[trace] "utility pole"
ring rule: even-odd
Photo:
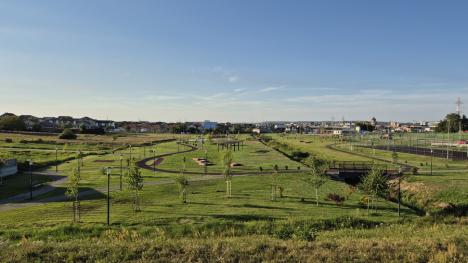
[[[33,162],[31,158],[29,161],[29,177],[30,193],[30,200],[34,199],[33,198],[33,192],[32,175],[32,168]]]
[[[107,224],[109,227],[110,223],[110,181],[111,167],[107,167],[106,171],[107,175]]]

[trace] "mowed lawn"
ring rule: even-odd
[[[285,165],[296,168],[299,164],[256,141],[247,141],[243,150],[234,153],[234,161],[243,163],[242,169],[257,171],[259,165],[270,171],[275,163],[281,167],[278,183],[284,190],[284,197],[271,202],[271,175],[258,175],[234,176],[232,184],[233,198],[225,198],[225,183],[221,176],[217,177],[200,175],[190,176],[190,184],[188,188],[188,204],[182,204],[179,197],[179,189],[172,179],[177,175],[142,170],[145,184],[141,193],[142,203],[142,213],[132,213],[132,200],[124,181],[124,191],[119,192],[120,155],[124,160],[130,156],[130,150],[126,149],[112,154],[85,157],[81,171],[82,177],[81,190],[86,191],[94,189],[101,190],[82,198],[82,221],[101,224],[105,222],[106,198],[101,192],[105,192],[108,177],[102,174],[102,167],[112,167],[111,188],[112,192],[111,213],[111,221],[116,224],[157,224],[187,220],[197,222],[209,218],[219,220],[285,220],[289,218],[331,218],[343,216],[367,216],[366,207],[359,203],[363,195],[357,191],[351,194],[342,206],[326,199],[328,194],[335,193],[345,196],[349,189],[347,185],[341,182],[329,180],[319,191],[319,207],[315,205],[314,189],[301,179],[307,171],[297,174],[289,174],[283,173]],[[71,221],[71,202],[53,202],[42,205],[4,211],[0,215],[0,225],[16,224],[52,224]],[[149,147],[132,147],[132,159],[138,160],[152,155],[149,150],[156,150],[156,155],[177,151],[178,146],[174,141]],[[385,200],[379,200],[375,213],[371,217],[380,220],[396,219],[396,204]],[[162,162],[169,169],[177,169],[182,166],[182,155],[174,155]],[[73,169],[77,169],[77,162],[73,160],[59,166],[59,171],[65,175],[69,175]],[[191,166],[192,159],[205,151],[186,153],[187,168],[203,172],[203,167]],[[223,152],[216,151],[214,146],[208,146],[213,160],[217,160],[217,164],[208,169],[220,169],[219,164]],[[62,195],[65,190],[64,186],[44,196],[35,198],[39,203],[41,198],[56,195]],[[413,212],[407,209],[403,209],[404,216],[414,216]],[[300,201],[301,197],[305,197],[305,202]],[[126,164],[123,160],[124,172]]]
[[[232,151],[233,162],[238,163],[240,166],[233,167],[233,172],[239,171],[242,172],[259,172],[261,167],[263,171],[273,171],[273,167],[277,164],[280,170],[297,170],[297,166],[304,170],[304,166],[296,162],[290,160],[281,154],[257,141],[258,140],[244,140],[244,147],[239,148],[241,150]],[[205,158],[205,148],[207,151],[207,159],[212,165],[207,166],[207,171],[221,173],[223,169],[222,158],[225,151],[219,150],[215,144],[206,143],[196,151],[176,155],[165,157],[163,161],[158,167],[162,169],[180,171],[183,167],[183,159],[186,159],[185,167],[186,171],[203,173],[205,168],[203,165],[199,165],[192,158]],[[187,147],[181,146],[180,151],[188,149]]]
[[[298,150],[308,152],[317,157],[328,160],[345,161],[371,161],[371,159],[337,151],[327,148],[327,145],[338,143],[339,141],[330,137],[319,136],[313,135],[306,135],[302,134],[292,135],[269,134],[274,140],[280,143],[286,144]]]
[[[313,188],[306,185],[298,174],[280,175],[278,182],[280,186],[284,188],[283,198],[279,198],[275,201],[271,201],[271,177],[264,175],[234,177],[232,184],[233,198],[225,198],[225,184],[223,180],[192,181],[188,187],[188,203],[183,204],[179,197],[179,190],[176,184],[166,181],[158,182],[154,180],[147,180],[141,193],[142,211],[138,213],[132,213],[132,196],[130,192],[114,190],[112,194],[111,211],[111,219],[113,224],[164,224],[178,222],[200,222],[209,219],[251,221],[249,220],[285,220],[291,218],[312,218],[317,219],[332,218],[344,216],[367,217],[366,208],[358,202],[363,196],[358,192],[352,193],[343,205],[337,205],[332,201],[326,200],[326,196],[330,193],[344,194],[347,190],[348,186],[343,183],[330,180],[319,190],[319,207],[316,206]],[[71,204],[67,202],[57,202],[42,205],[7,211],[3,211],[0,215],[0,225],[5,226],[19,224],[23,225],[36,224],[52,224],[71,221]],[[97,193],[87,197],[95,200],[83,200],[81,220],[84,222],[101,224],[105,223],[106,213],[106,197]],[[382,221],[397,219],[396,204],[381,199],[377,202],[376,210],[369,218],[374,218]],[[411,210],[403,208],[403,216],[415,216]],[[306,198],[304,203],[299,200],[302,196]]]

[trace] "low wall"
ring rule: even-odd
[[[5,177],[16,174],[18,171],[17,163],[15,159],[10,159],[3,161],[6,163],[1,167],[0,168],[0,177]]]

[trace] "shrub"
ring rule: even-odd
[[[68,129],[64,129],[62,133],[60,134],[59,139],[76,139],[77,137],[77,136],[72,130]]]
[[[332,201],[333,201],[338,205],[340,205],[345,201],[345,197],[339,195],[335,193],[330,193],[329,195],[328,193],[327,200]]]
[[[19,143],[24,144],[28,143],[28,141],[23,139],[22,138],[19,142]]]
[[[11,143],[14,141],[10,138],[5,138],[5,142],[7,143]]]
[[[418,174],[418,170],[420,170],[416,167],[413,167],[412,170],[412,174],[414,175]]]
[[[318,230],[311,224],[309,224],[305,223],[305,224],[300,225],[296,228],[294,232],[294,236],[299,239],[307,241],[313,241],[316,239]]]
[[[295,159],[304,159],[308,157],[309,157],[309,153],[307,152],[298,151],[294,151],[293,153],[292,151],[292,157]]]
[[[279,239],[291,239],[294,233],[294,230],[291,224],[283,224],[278,226],[277,226],[274,231],[274,236]]]

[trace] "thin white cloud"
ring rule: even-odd
[[[234,92],[238,93],[239,92],[245,91],[247,89],[245,88],[238,88],[234,89]]]
[[[235,83],[239,81],[239,77],[235,75],[231,76],[230,76],[227,78],[230,83]]]
[[[267,87],[260,90],[260,92],[269,92],[283,89],[285,87],[281,86],[270,86],[272,87]]]

